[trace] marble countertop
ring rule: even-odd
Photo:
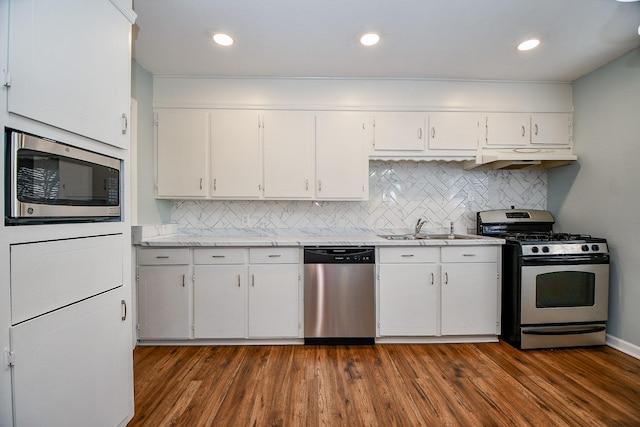
[[[387,234],[405,234],[407,231],[388,231],[378,232],[370,230],[342,230],[341,234],[333,230],[312,230],[295,230],[266,233],[244,230],[224,235],[204,235],[196,232],[189,235],[181,234],[169,224],[159,226],[134,226],[132,230],[133,244],[145,247],[245,247],[320,246],[442,246],[449,245],[453,246],[476,245],[500,245],[505,243],[504,239],[464,234],[464,238],[449,239],[445,238],[427,238],[411,240],[390,240],[379,236]]]

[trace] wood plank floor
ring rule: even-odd
[[[490,426],[640,426],[640,361],[607,346],[587,348],[519,351],[502,342],[485,344],[338,346],[230,346],[139,347],[134,351],[134,369],[136,414],[128,426]]]

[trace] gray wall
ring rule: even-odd
[[[630,346],[632,351],[640,353],[640,251],[637,246],[640,226],[640,92],[640,48],[575,81],[573,88],[575,150],[579,160],[576,164],[550,170],[548,174],[548,207],[557,217],[556,231],[589,233],[595,236],[607,238],[612,256],[611,266],[610,319],[608,334],[616,341],[622,341],[622,346]]]
[[[132,61],[132,80],[131,84],[132,96],[138,103],[137,144],[138,168],[137,181],[132,184],[137,185],[137,192],[138,224],[151,224],[166,223],[170,221],[170,215],[171,205],[170,201],[160,200],[155,199],[154,178],[154,124],[153,101],[153,82],[152,75],[135,61]]]

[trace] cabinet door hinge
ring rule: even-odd
[[[9,88],[11,85],[11,77],[9,72],[4,68],[1,69],[1,74],[2,84],[3,86]]]
[[[15,353],[12,351],[8,351],[10,350],[6,349],[5,348],[3,357],[4,359],[4,366],[7,368],[15,365]]]
[[[195,331],[195,323],[192,323],[192,330]]]

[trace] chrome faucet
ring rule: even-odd
[[[426,219],[420,218],[419,217],[415,227],[414,236],[417,236],[420,232],[423,226],[427,223]]]
[[[452,220],[450,223],[450,236],[454,236],[454,223]]]

